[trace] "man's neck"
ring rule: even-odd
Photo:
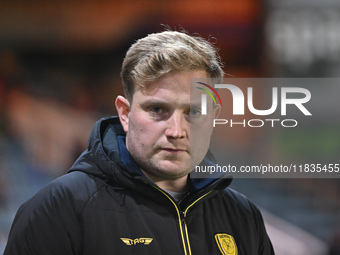
[[[182,193],[187,191],[188,189],[187,178],[188,180],[188,175],[173,180],[165,179],[161,179],[154,176],[152,176],[146,172],[142,170],[143,174],[149,179],[153,181],[157,186],[164,190]]]

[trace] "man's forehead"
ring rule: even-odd
[[[152,90],[143,90],[141,89],[135,92],[133,97],[144,104],[166,104],[171,103],[169,104],[176,103],[193,107],[197,107],[201,105],[201,100],[202,91],[196,88],[185,91],[187,92],[180,91],[182,92],[176,92],[169,90],[159,88]],[[210,101],[210,96],[207,100]]]
[[[142,105],[143,104],[148,105],[162,105],[173,104],[174,102],[166,98],[158,97],[146,97],[141,100]],[[182,105],[186,106],[195,107],[193,106],[197,107],[201,105],[201,101],[199,100],[175,100],[176,102]]]
[[[164,75],[155,81],[147,84],[141,85],[136,85],[135,90],[133,94],[133,98],[137,97],[144,100],[143,97],[159,97],[170,98],[175,95],[182,100],[188,100],[187,104],[194,103],[192,104],[197,104],[201,97],[201,90],[193,89],[196,85],[201,86],[201,85],[193,83],[192,80],[202,79],[206,79],[206,72],[203,70],[196,70],[194,71],[190,71],[172,72]]]
[[[168,73],[163,75],[154,81],[152,82],[146,83],[142,85],[136,86],[136,89],[148,90],[152,90],[158,87],[165,87],[169,86],[181,88],[182,87],[189,87],[192,79],[206,79],[207,77],[206,71],[203,68],[202,70],[198,69],[199,70],[179,71],[172,71]]]

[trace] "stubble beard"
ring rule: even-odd
[[[176,156],[171,156],[166,158],[158,159],[152,159],[151,157],[147,157],[140,155],[132,148],[130,152],[132,156],[142,171],[148,175],[158,179],[167,180],[175,180],[179,178],[183,177],[189,174],[191,170],[190,167],[190,162],[181,162],[174,166],[178,169],[170,169],[174,167],[172,166],[168,167],[161,164],[163,163],[166,164],[165,161],[169,161],[167,163],[175,165]]]

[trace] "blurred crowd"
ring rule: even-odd
[[[44,69],[44,63],[38,66],[29,65],[34,59],[26,58],[12,50],[0,49],[0,248],[6,239],[13,216],[19,205],[27,199],[48,182],[67,172],[74,161],[87,146],[87,140],[95,121],[101,117],[115,114],[114,100],[117,93],[122,93],[118,72],[113,65],[111,72],[99,78],[93,78],[94,73],[78,73],[74,70],[57,65],[52,68]]]

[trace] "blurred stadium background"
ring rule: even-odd
[[[236,0],[195,0],[90,1],[30,1],[0,1],[0,253],[4,249],[12,220],[19,206],[39,189],[55,178],[66,173],[73,162],[86,147],[88,136],[96,120],[102,117],[116,114],[114,102],[116,96],[123,93],[119,75],[121,62],[128,47],[137,39],[150,33],[164,30],[163,24],[177,30],[183,28],[191,33],[197,33],[215,43],[225,64],[225,72],[236,77],[340,77],[340,2],[336,0]],[[340,254],[340,223],[339,219],[340,203],[340,179],[237,179],[231,186],[249,196],[263,211],[268,230],[278,255],[328,255]],[[229,141],[230,147],[250,158],[260,156],[275,157],[279,162],[281,153],[289,153],[309,159],[317,157],[326,162],[339,163],[340,135],[338,122],[330,121],[322,125],[316,120],[301,133],[277,134],[276,139],[268,142],[265,132],[239,129]],[[263,143],[260,150],[256,149],[249,138],[256,136]],[[334,100],[333,107],[339,107],[339,100]],[[340,116],[329,116],[336,120]]]

